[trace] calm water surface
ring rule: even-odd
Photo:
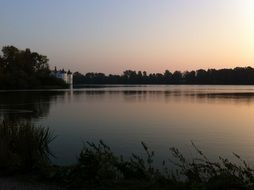
[[[96,142],[101,139],[107,144],[111,146],[113,151],[117,154],[121,154],[127,157],[133,152],[142,154],[141,141],[145,142],[155,151],[158,161],[169,157],[168,147],[175,146],[181,149],[188,158],[195,155],[190,142],[194,142],[210,157],[215,159],[219,155],[230,157],[234,151],[253,164],[254,163],[254,86],[105,86],[100,88],[94,87],[81,89],[40,91],[0,91],[0,119],[28,119],[42,126],[49,126],[57,136],[51,147],[57,158],[53,161],[62,164],[74,163],[82,146],[82,142],[89,141]]]

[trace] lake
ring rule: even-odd
[[[126,157],[130,156],[132,152],[143,154],[140,142],[144,141],[149,147],[155,151],[157,163],[169,157],[169,147],[176,146],[188,157],[192,157],[196,155],[191,145],[191,140],[212,159],[216,159],[219,155],[232,158],[232,152],[238,153],[243,158],[253,164],[254,160],[254,92],[254,86],[236,86],[162,85],[116,86],[92,86],[85,88],[65,90],[9,91],[0,91],[0,120],[7,119],[14,120],[30,120],[38,125],[49,126],[57,137],[51,145],[52,150],[56,157],[53,162],[60,164],[68,164],[75,163],[79,153],[85,141],[97,142],[101,139],[112,148],[116,154],[121,154]]]

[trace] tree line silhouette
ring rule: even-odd
[[[167,70],[163,73],[151,73],[149,74],[145,71],[140,71],[126,70],[121,75],[111,74],[107,75],[103,73],[95,73],[91,72],[84,74],[77,72],[74,73],[73,80],[74,85],[91,84],[226,84],[247,85],[254,84],[254,68],[250,67],[237,67],[233,69],[209,69],[207,70],[201,69],[194,71],[187,71],[183,72],[179,71],[171,72]],[[0,89],[23,89],[46,88],[66,88],[67,86],[64,81],[50,75],[50,71],[47,57],[36,52],[31,52],[30,49],[20,50],[13,46],[4,46],[2,49],[2,55],[0,55]]]
[[[50,75],[50,71],[48,63],[48,57],[41,55],[36,52],[31,52],[30,49],[20,50],[13,46],[6,46],[2,48],[2,55],[0,55],[0,89],[25,89],[44,88],[48,88],[57,87],[62,88],[67,86],[64,81],[56,78]]]
[[[95,73],[91,72],[84,74],[84,75],[78,72],[75,72],[73,77],[75,85],[90,84],[215,84],[228,85],[232,84],[237,85],[249,85],[254,84],[254,68],[250,67],[237,67],[233,69],[209,69],[207,70],[201,69],[194,71],[189,71],[181,72],[179,71],[171,72],[167,70],[163,73],[153,73],[149,74],[145,71],[138,71],[128,70],[124,71],[121,75],[114,75],[112,74],[106,75],[103,73]]]

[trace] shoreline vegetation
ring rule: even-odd
[[[111,74],[107,75],[103,73],[97,73],[91,72],[84,74],[77,72],[73,73],[73,82],[74,86],[79,86],[91,84],[91,85],[96,84],[157,84],[172,84],[174,85],[181,84],[204,85],[254,85],[254,68],[250,67],[237,67],[233,69],[209,69],[207,70],[201,69],[194,71],[184,71],[186,72],[177,71],[171,72],[167,70],[163,73],[151,73],[149,74],[145,71],[140,71],[128,70],[124,71],[121,75]]]
[[[103,85],[118,84],[125,85],[160,84],[177,85],[182,84],[191,85],[254,85],[254,68],[250,67],[237,67],[233,69],[209,69],[207,70],[201,69],[194,71],[184,71],[186,72],[176,71],[172,72],[167,70],[163,73],[151,73],[149,74],[145,71],[140,71],[126,70],[120,75],[89,72],[84,75],[76,71],[73,75],[73,83],[74,87],[82,87],[90,85]],[[13,46],[4,46],[2,49],[2,55],[0,55],[0,90],[21,90],[28,89],[26,90],[35,89],[64,89],[70,86],[63,80],[50,75],[50,71],[47,56],[41,55],[36,52],[31,52],[31,49],[20,50]]]
[[[0,125],[0,183],[6,187],[12,187],[23,183],[25,187],[20,189],[52,189],[117,189],[122,190],[133,189],[175,189],[179,190],[192,189],[202,190],[211,189],[254,189],[254,170],[250,167],[246,161],[242,160],[240,156],[234,153],[234,157],[238,160],[236,164],[225,158],[219,157],[217,162],[209,160],[201,150],[192,142],[192,146],[196,153],[196,157],[190,160],[185,158],[178,149],[173,147],[169,148],[169,157],[162,161],[162,169],[159,169],[154,166],[154,153],[145,143],[141,143],[144,153],[143,157],[133,153],[127,160],[120,156],[116,156],[109,147],[102,140],[97,143],[86,142],[81,150],[76,164],[65,166],[53,165],[49,158],[54,155],[49,148],[50,143],[56,138],[49,128],[37,126],[29,122],[17,122],[3,121]],[[172,169],[172,164],[178,169]]]
[[[0,90],[26,89],[38,89],[67,88],[70,86],[62,80],[50,75],[50,71],[48,61],[49,61],[47,57],[43,55],[41,55],[36,52],[31,52],[30,49],[20,50],[13,46],[4,46],[2,49],[2,55],[0,55]]]

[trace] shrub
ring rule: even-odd
[[[240,156],[234,153],[233,152],[234,157],[238,159],[239,163],[232,162],[228,159],[219,156],[219,161],[215,162],[216,161],[210,161],[200,149],[193,143],[192,144],[198,155],[198,158],[193,158],[189,161],[182,155],[178,149],[174,148],[169,148],[173,156],[177,161],[171,161],[180,169],[180,174],[187,178],[187,183],[191,186],[199,184],[207,189],[254,189],[254,170],[248,165],[246,161],[242,160]]]
[[[6,172],[10,174],[19,172],[24,173],[32,171],[39,168],[43,166],[41,165],[49,164],[49,156],[52,155],[49,148],[49,144],[53,141],[54,137],[48,128],[39,127],[35,126],[29,122],[21,122],[17,123],[13,122],[5,122],[3,121],[0,125],[0,169],[1,173]]]

